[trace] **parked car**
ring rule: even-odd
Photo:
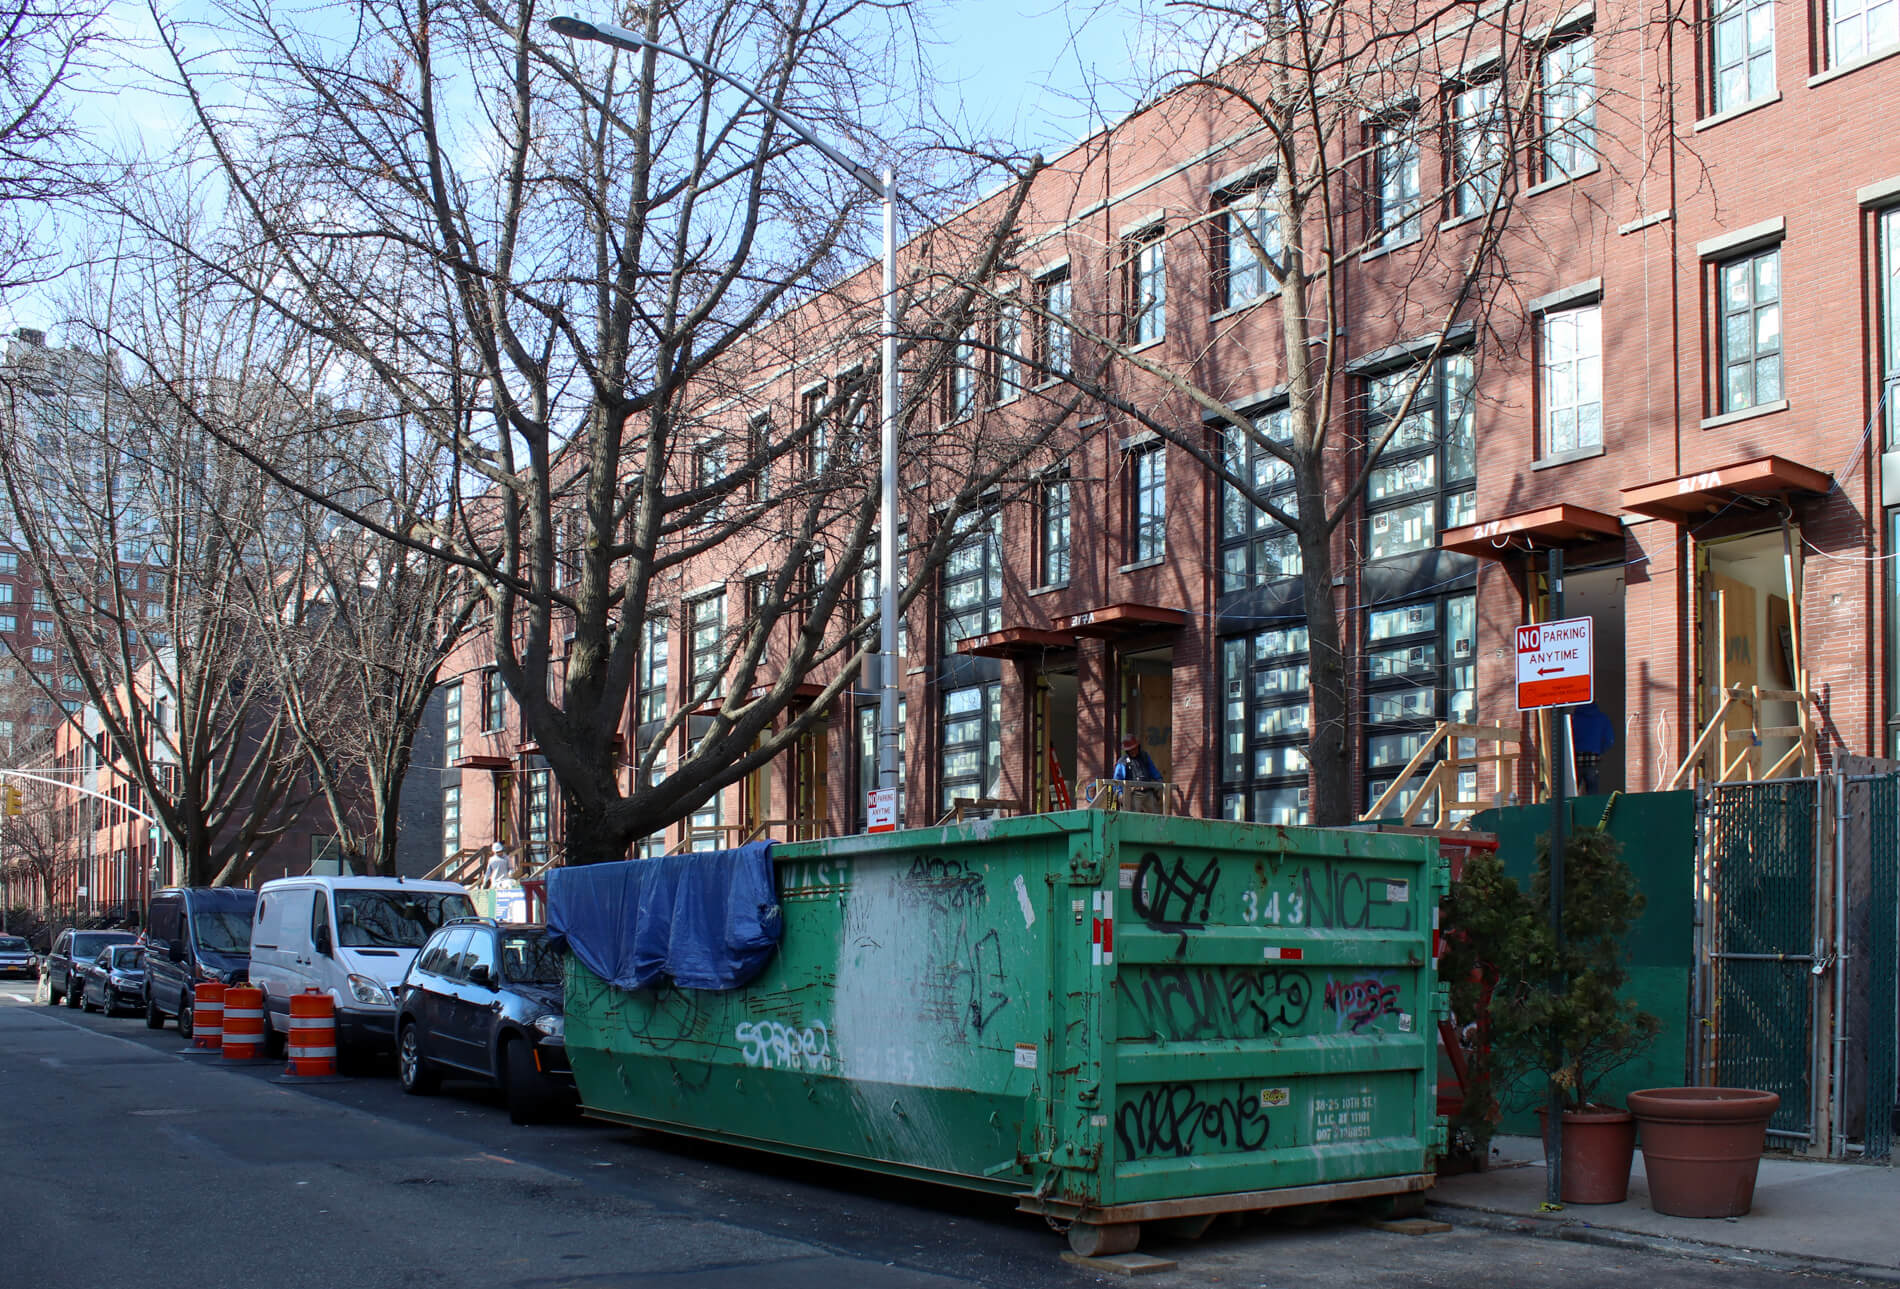
[[[193,1001],[197,983],[242,984],[248,977],[250,945],[258,892],[244,888],[208,887],[204,888],[168,888],[153,894],[147,919],[145,995],[141,1001],[148,1028],[162,1028],[168,1016],[177,1016],[180,1034],[191,1037]]]
[[[82,967],[80,992],[80,1008],[90,1011],[96,1006],[109,1017],[122,1009],[135,1012],[144,1006],[147,953],[141,945],[114,945],[103,950],[96,958]]]
[[[55,1005],[64,1000],[69,1007],[76,1009],[80,1006],[79,985],[83,966],[97,957],[100,952],[111,945],[136,943],[137,936],[131,932],[68,929],[60,933],[42,964],[42,975],[48,986],[48,1005]]]
[[[339,1059],[367,1050],[394,1047],[397,990],[420,947],[444,924],[475,913],[466,891],[456,883],[395,878],[308,876],[269,881],[259,890],[251,942],[250,982],[264,991],[267,1035],[275,1044],[288,1032],[289,998],[313,988],[334,999]]]
[[[0,975],[13,976],[36,976],[38,972],[38,960],[26,939],[16,936],[0,934]]]
[[[398,1015],[398,1071],[403,1090],[416,1095],[435,1091],[443,1074],[491,1081],[503,1088],[512,1120],[524,1124],[573,1105],[576,1088],[564,1045],[562,955],[550,947],[546,926],[507,924],[476,918],[448,925],[431,937],[404,979]]]

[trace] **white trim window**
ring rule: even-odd
[[[1600,303],[1546,313],[1539,321],[1540,358],[1541,450],[1547,457],[1602,447],[1602,344]]]
[[[1773,96],[1776,86],[1774,62],[1774,0],[1718,0],[1713,19],[1713,108],[1716,113],[1726,112]]]
[[[1269,295],[1278,288],[1267,259],[1280,260],[1283,251],[1278,212],[1274,205],[1271,181],[1254,181],[1225,191],[1217,197],[1221,287],[1220,308],[1236,308]]]
[[[1543,166],[1541,179],[1546,182],[1575,177],[1597,169],[1595,46],[1593,34],[1585,32],[1548,48],[1538,62],[1542,105]]]
[[[1421,185],[1421,163],[1416,118],[1408,114],[1386,119],[1375,126],[1373,132],[1374,188],[1376,220],[1375,239],[1379,245],[1387,246],[1417,237],[1420,231]]]
[[[1827,7],[1827,28],[1830,66],[1841,66],[1900,43],[1900,0],[1829,0]]]
[[[1496,196],[1503,175],[1506,152],[1498,81],[1492,77],[1465,86],[1453,94],[1450,112],[1454,218],[1474,217],[1488,209]]]
[[[1165,333],[1166,282],[1164,229],[1156,224],[1125,241],[1127,329],[1129,343],[1140,346],[1161,340]]]
[[[1779,245],[1723,262],[1717,268],[1719,412],[1730,413],[1775,402],[1783,398],[1783,356],[1780,297],[1781,293]]]

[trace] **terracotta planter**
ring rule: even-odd
[[[1779,1104],[1778,1093],[1726,1088],[1667,1088],[1631,1092],[1628,1102],[1640,1125],[1645,1165],[1653,1210],[1670,1216],[1715,1218],[1745,1215],[1750,1209],[1767,1123]]]
[[[1564,1110],[1561,1124],[1563,1157],[1560,1199],[1566,1204],[1612,1204],[1626,1201],[1636,1139],[1636,1120],[1629,1112],[1609,1107],[1593,1106],[1583,1110]],[[1547,1113],[1539,1110],[1540,1129]]]

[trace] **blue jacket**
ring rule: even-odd
[[[1132,754],[1124,752],[1116,762],[1112,778],[1117,781],[1160,781],[1160,774],[1156,764],[1144,749],[1139,749]]]

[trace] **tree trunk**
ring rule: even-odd
[[[607,809],[586,809],[570,794],[564,792],[564,863],[569,866],[625,860],[632,839],[624,835],[624,830],[613,823]],[[615,798],[609,797],[602,800],[609,802]]]

